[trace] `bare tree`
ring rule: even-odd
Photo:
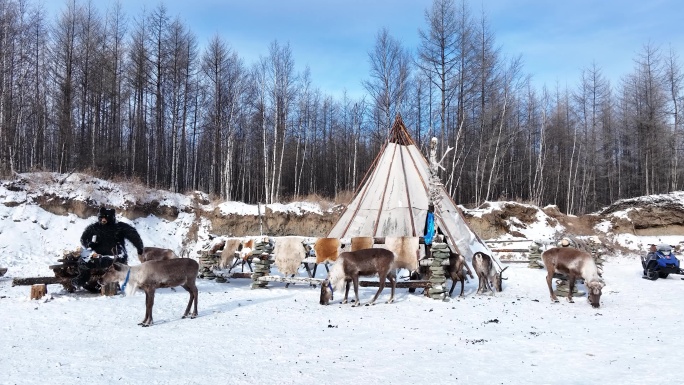
[[[369,93],[374,105],[382,117],[381,125],[385,130],[385,136],[387,136],[392,126],[394,116],[401,111],[401,106],[406,96],[406,83],[409,77],[409,56],[398,40],[392,37],[387,29],[383,28],[377,33],[375,47],[369,54],[371,79],[363,82],[364,87]]]
[[[684,134],[680,132],[681,126],[681,106],[684,99],[684,76],[678,55],[671,46],[669,52],[665,60],[665,81],[671,106],[670,111],[671,118],[673,139],[672,144],[672,162],[670,174],[671,182],[670,189],[676,190],[680,189],[680,167],[679,160],[681,151],[684,146]]]
[[[439,110],[441,135],[439,140],[443,152],[446,138],[447,109],[449,105],[451,87],[455,82],[459,73],[458,68],[461,57],[461,51],[459,45],[459,32],[462,28],[458,19],[454,0],[434,0],[431,9],[425,11],[425,20],[428,25],[427,30],[419,29],[420,44],[418,51],[419,60],[418,65],[428,76],[435,86],[440,94],[440,105]]]
[[[149,167],[148,144],[151,140],[150,127],[148,123],[148,99],[149,90],[148,83],[151,72],[150,46],[148,42],[149,27],[146,14],[144,12],[135,22],[132,33],[127,64],[128,82],[132,95],[130,102],[131,130],[128,148],[131,160],[130,171],[131,175],[136,175],[148,179],[149,173]]]

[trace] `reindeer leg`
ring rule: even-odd
[[[360,276],[356,275],[352,278],[353,283],[356,301],[351,307],[355,307],[360,306],[359,287],[359,277]]]
[[[185,290],[189,292],[190,296],[184,315],[182,317],[183,319],[188,317],[189,314],[191,319],[196,318],[197,314],[197,289],[195,285],[187,284],[182,286]],[[194,301],[195,306],[194,311],[191,315],[190,313],[191,307]]]
[[[192,313],[191,314],[191,319],[197,318],[198,314],[198,308],[197,310],[198,304],[198,290],[195,284],[193,283],[192,287],[191,285],[192,292],[194,299],[194,308]]]
[[[396,272],[389,272],[391,273],[387,275],[390,281],[391,287],[391,294],[390,298],[387,302],[388,304],[394,302],[394,297],[396,285],[397,278],[396,276]]]
[[[573,293],[575,285],[576,278],[573,274],[569,274],[568,281],[569,291],[567,299],[569,303],[574,303],[573,297]]]
[[[376,300],[384,288],[386,279],[387,277],[387,273],[383,274],[379,274],[379,286],[378,290],[375,295],[370,302],[366,304],[366,306],[373,305]]]
[[[145,292],[146,294],[146,313],[145,318],[139,325],[144,327],[148,327],[153,323],[152,316],[152,310],[154,302],[155,288],[146,288]]]
[[[343,298],[342,304],[344,304],[348,303],[348,295],[350,288],[351,281],[350,280],[346,280],[345,291],[344,300]]]
[[[558,299],[553,291],[552,284],[553,276],[554,272],[553,270],[549,270],[546,279],[549,290],[552,302],[559,302]]]
[[[460,282],[461,286],[461,290],[459,296],[459,297],[463,297],[464,295],[464,287],[465,275],[463,275],[459,277]]]
[[[449,291],[449,297],[451,297],[454,289],[455,288],[456,280],[453,276],[451,278],[452,282],[451,289]]]

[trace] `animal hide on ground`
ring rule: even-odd
[[[373,247],[374,239],[373,237],[353,237],[351,240],[351,251],[354,251],[363,249],[372,248]]]
[[[385,240],[384,248],[393,251],[396,255],[395,264],[396,268],[403,268],[412,271],[416,270],[418,266],[419,237],[386,237]]]
[[[314,245],[314,249],[316,256],[316,264],[326,263],[326,261],[331,262],[336,261],[339,254],[340,254],[341,244],[340,240],[337,238],[319,238]]]
[[[289,237],[279,237],[275,238],[275,245],[274,252],[275,264],[277,268],[284,276],[288,277],[297,274],[302,262],[307,255],[304,245],[305,237],[287,236]]]

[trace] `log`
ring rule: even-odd
[[[524,242],[532,242],[532,240],[528,239],[516,239],[514,240],[487,240],[483,242],[488,243],[505,243]]]
[[[18,277],[13,279],[12,286],[30,285],[45,284],[62,284],[69,279],[54,277],[38,277],[20,278]]]
[[[323,279],[316,278],[300,277],[289,277],[275,276],[267,275],[269,276],[264,276],[257,278],[261,282],[276,282],[298,284],[296,283],[315,285],[323,283]]]
[[[35,284],[33,285],[32,285],[30,294],[31,300],[38,300],[40,299],[47,294],[47,285],[45,284]]]
[[[101,286],[101,294],[107,296],[112,296],[117,294],[118,290],[118,283],[116,282],[111,282]]]
[[[249,272],[230,272],[232,273],[222,274],[217,274],[217,276],[223,278],[227,279],[236,278],[247,278],[247,279],[251,278],[253,273]]]
[[[397,281],[396,288],[427,288],[431,286],[430,280],[411,280],[409,281]],[[359,281],[359,286],[364,287],[379,287],[379,281]],[[385,286],[386,288],[390,286],[389,282],[386,282]]]

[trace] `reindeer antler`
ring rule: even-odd
[[[502,270],[501,270],[499,274],[500,274],[502,280],[507,280],[507,277],[503,277],[503,272],[507,269],[508,269],[509,266],[504,267]]]

